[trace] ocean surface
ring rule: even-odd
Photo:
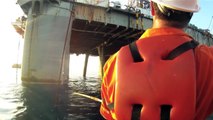
[[[61,86],[55,85],[45,84],[47,85],[39,84],[12,84],[1,86],[0,91],[0,120],[100,120],[102,119],[99,113],[99,109],[100,103],[77,95],[72,94],[73,92],[77,92],[93,96],[100,98],[99,91],[99,83],[97,78],[89,78],[86,80],[80,78],[78,79],[70,79],[70,82],[66,85]]]
[[[79,57],[72,56],[70,62],[70,76],[68,84],[63,85],[49,84],[26,84],[21,82],[20,78],[21,70],[19,69],[14,69],[10,68],[6,70],[0,71],[0,73],[5,73],[0,75],[0,120],[104,120],[99,112],[100,103],[96,101],[74,94],[72,93],[80,93],[95,97],[100,98],[100,85],[101,81],[99,73],[99,59],[96,57],[90,57],[89,60],[87,72],[87,77],[85,78],[82,77],[83,71],[84,56],[77,56]],[[213,120],[213,116],[206,119],[209,120]]]
[[[26,84],[20,81],[21,74],[21,70],[9,68],[2,71],[5,74],[1,74],[3,77],[0,76],[0,120],[103,120],[99,112],[100,103],[96,101],[74,94],[74,92],[80,93],[95,97],[100,98],[100,85],[101,81],[99,73],[99,62],[97,57],[90,57],[88,65],[87,78],[82,78],[83,72],[84,59],[83,55],[78,57],[71,57],[70,64],[70,77],[68,83],[64,85],[50,84]]]

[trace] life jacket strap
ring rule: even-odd
[[[172,60],[180,55],[185,52],[191,49],[197,48],[196,47],[200,44],[197,41],[193,40],[186,42],[178,46],[174,49],[164,58],[162,59],[167,60]],[[133,59],[134,62],[140,62],[144,61],[144,60],[141,56],[138,50],[136,43],[136,41],[135,41],[131,43],[130,42],[129,46]]]
[[[159,120],[170,120],[170,114],[172,106],[170,105],[162,105],[160,106],[161,110],[160,117],[161,119]],[[139,104],[134,104],[133,106],[131,120],[140,120],[140,118],[141,112],[143,105]]]
[[[132,111],[131,120],[140,120],[141,111],[143,106],[144,105],[138,104],[134,104],[132,107]],[[110,110],[114,110],[114,103],[111,103],[107,105],[108,109]]]
[[[132,113],[131,120],[140,120],[141,110],[143,106],[140,104],[134,104],[133,106]]]
[[[199,44],[197,41],[193,40],[186,42],[178,46],[169,53],[167,57],[164,58],[164,60],[172,60],[180,55],[185,52],[191,49],[192,49],[196,48]]]
[[[144,61],[140,54],[135,41],[131,43],[130,42],[129,46],[133,59],[134,62],[140,62]]]
[[[170,114],[172,106],[170,105],[161,105],[161,115],[160,113],[161,117],[161,120],[170,120]]]

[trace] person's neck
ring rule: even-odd
[[[169,26],[164,20],[158,19],[155,16],[153,17],[153,25],[152,28],[166,28],[166,27],[172,27],[172,26]],[[180,28],[176,28],[176,29],[184,30]],[[174,27],[173,27],[174,28]]]

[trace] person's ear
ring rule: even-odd
[[[151,14],[153,17],[155,14],[154,6],[152,5],[154,4],[151,0],[150,4]]]

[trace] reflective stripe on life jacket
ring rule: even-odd
[[[118,54],[117,69],[117,77],[115,95],[114,108],[117,120],[130,120],[132,117],[132,110],[134,105],[142,105],[140,116],[140,120],[163,120],[161,116],[166,116],[170,118],[170,120],[193,120],[195,112],[195,101],[196,93],[195,82],[196,78],[195,69],[195,63],[193,50],[189,50],[180,55],[172,60],[164,60],[163,58],[169,54],[173,49],[187,41],[184,39],[180,40],[180,38],[173,36],[169,38],[165,39],[148,38],[141,40],[137,41],[139,52],[144,61],[135,63],[132,57],[128,46],[123,47]]]

